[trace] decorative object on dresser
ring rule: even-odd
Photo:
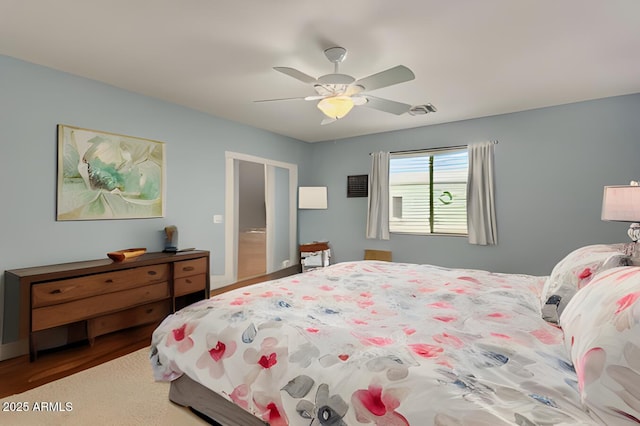
[[[174,253],[178,251],[178,231],[176,226],[172,225],[164,228],[165,240],[165,247],[163,251],[169,253]]]
[[[50,349],[64,349],[68,346],[85,346],[87,356],[91,356],[91,348],[98,343],[100,336],[118,332],[122,333],[122,339],[143,339],[149,341],[150,333],[129,333],[125,330],[157,325],[167,315],[192,303],[209,297],[210,284],[209,265],[209,251],[194,251],[175,253],[147,253],[133,259],[121,262],[114,262],[108,259],[95,260],[11,270],[5,271],[5,308],[12,303],[20,308],[12,318],[5,318],[5,336],[8,324],[18,324],[17,340],[28,340],[29,355],[32,361]],[[66,337],[62,343],[51,344],[62,335]]]
[[[107,253],[107,256],[111,259],[118,262],[123,261],[128,259],[132,259],[142,255],[146,252],[146,248],[131,248],[129,249],[125,249]]]

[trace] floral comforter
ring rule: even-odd
[[[348,425],[373,424],[381,426],[410,425],[586,425],[595,423],[581,408],[575,373],[564,348],[562,331],[541,319],[539,298],[545,277],[491,273],[484,271],[440,268],[435,266],[368,261],[342,263],[318,270],[235,290],[187,307],[166,318],[153,334],[151,361],[156,380],[169,381],[185,374],[273,425]]]

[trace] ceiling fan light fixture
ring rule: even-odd
[[[338,119],[342,118],[348,114],[353,107],[354,103],[352,99],[347,96],[334,96],[332,97],[328,97],[323,99],[318,102],[317,106],[328,118]]]
[[[412,105],[372,96],[365,92],[384,88],[409,81],[415,78],[414,73],[404,65],[399,65],[356,80],[353,76],[340,73],[339,66],[346,57],[347,49],[340,47],[332,47],[325,50],[325,55],[330,62],[334,64],[334,72],[322,76],[317,79],[297,69],[288,67],[274,67],[275,70],[306,84],[311,84],[315,90],[316,95],[295,98],[271,99],[255,102],[278,101],[296,99],[308,101],[317,101],[317,107],[326,117],[321,123],[322,125],[334,122],[346,116],[354,106],[360,106],[365,105],[369,108],[392,114],[399,115],[410,113],[414,115],[435,112],[435,108],[431,104],[415,107],[412,111]]]
[[[342,47],[331,47],[324,50],[324,54],[329,61],[333,63],[340,63],[346,58],[347,54],[347,50]]]

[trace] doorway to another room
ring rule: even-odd
[[[297,264],[297,216],[296,203],[297,181],[297,165],[238,153],[226,152],[225,245],[225,273],[222,285],[269,274]]]
[[[247,161],[238,161],[238,246],[237,279],[241,280],[267,274],[266,259],[266,234],[267,230],[266,215],[265,182],[265,165]]]

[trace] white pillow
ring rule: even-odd
[[[576,371],[581,400],[592,416],[607,425],[631,425],[640,423],[640,267],[618,267],[599,273],[570,300],[559,321],[564,334],[566,348]]]
[[[546,281],[541,294],[541,302],[543,309],[550,297],[555,296],[560,300],[556,306],[558,317],[577,291],[589,283],[598,272],[615,267],[629,264],[628,256],[624,252],[624,244],[601,244],[581,247],[573,251],[556,264]],[[548,318],[552,322],[557,322]]]

